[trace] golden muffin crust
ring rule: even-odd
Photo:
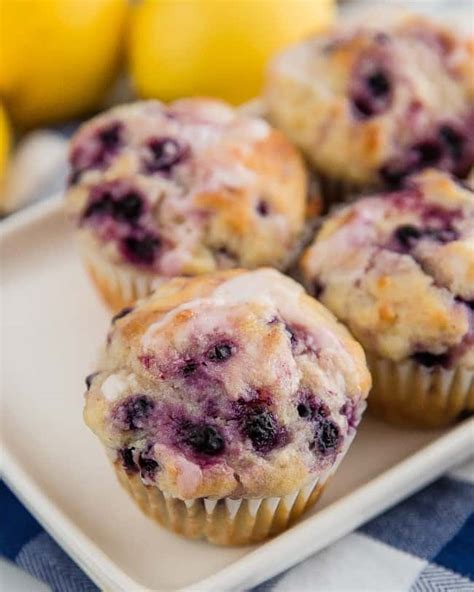
[[[326,34],[314,36],[288,48],[275,58],[269,68],[266,98],[272,122],[301,147],[318,171],[328,176],[363,186],[383,185],[395,186],[410,174],[429,166],[435,166],[465,179],[474,165],[474,78],[471,71],[474,58],[474,41],[422,17],[407,16],[385,27],[372,24],[337,26]]]
[[[89,252],[95,250],[112,263],[158,276],[195,275],[238,266],[252,268],[262,265],[284,267],[297,245],[304,222],[306,195],[306,173],[299,153],[281,134],[260,118],[242,115],[221,101],[195,98],[177,101],[167,106],[157,101],[141,102],[114,108],[83,125],[73,139],[70,150],[71,176],[67,199],[70,210],[77,216],[79,240]]]
[[[347,325],[366,350],[394,361],[412,358],[429,367],[436,366],[474,368],[474,193],[444,173],[429,170],[413,178],[404,190],[364,198],[329,215],[313,243],[301,258],[301,270],[306,284],[335,315]]]

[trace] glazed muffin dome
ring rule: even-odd
[[[73,138],[70,151],[71,177],[67,198],[71,209],[77,215],[80,237],[90,245],[98,245],[111,262],[128,264],[164,276],[189,275],[238,266],[253,267],[264,264],[282,266],[296,245],[303,224],[306,194],[306,176],[300,157],[284,137],[261,119],[240,115],[225,103],[204,99],[188,99],[175,102],[168,106],[156,101],[143,102],[114,108],[85,124]]]
[[[303,149],[316,168],[322,173],[360,185],[399,186],[407,176],[427,167],[435,167],[465,178],[474,164],[474,79],[472,73],[474,54],[474,40],[465,40],[446,29],[420,17],[411,16],[397,21],[387,28],[365,25],[339,27],[325,35],[315,36],[289,48],[274,60],[269,70],[266,96],[272,121]]]
[[[336,212],[327,219],[317,237],[302,258],[301,267],[305,282],[324,304],[346,323],[367,350],[394,361],[411,358],[428,367],[438,366],[474,368],[474,193],[442,172],[431,170],[414,177],[404,190],[366,198]]]
[[[164,283],[152,296],[117,316],[112,325],[105,354],[97,373],[88,378],[85,412],[85,421],[127,471],[139,472],[145,484],[158,486],[163,492],[182,499],[212,496],[256,497],[285,495],[294,491],[332,467],[341,451],[350,443],[364,407],[371,381],[362,349],[326,309],[307,294],[299,284],[270,268],[254,271],[228,271],[196,278],[177,278]]]

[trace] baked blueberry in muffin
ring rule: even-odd
[[[70,151],[71,174],[67,200],[76,220],[79,243],[88,269],[105,298],[116,310],[151,291],[153,282],[180,275],[189,276],[240,266],[250,268],[266,265],[284,268],[297,247],[303,227],[306,196],[306,174],[300,156],[283,136],[262,119],[243,115],[224,103],[208,99],[186,99],[166,106],[156,101],[142,102],[115,108],[95,118],[83,126],[72,140]]]
[[[276,533],[312,504],[348,448],[363,411],[371,381],[361,347],[324,307],[306,294],[299,284],[271,269],[253,271],[228,271],[196,278],[170,280],[111,326],[108,343],[97,373],[89,381],[84,420],[111,453],[120,479],[145,511],[169,527],[191,537],[204,537],[222,544],[251,542]],[[279,519],[272,523],[277,507]]]
[[[289,48],[276,58],[270,67],[266,95],[272,121],[303,149],[321,177],[328,201],[342,201],[354,191],[369,187],[396,188],[402,186],[409,176],[426,168],[433,167],[449,172],[461,179],[466,178],[474,165],[474,81],[472,70],[474,45],[472,41],[425,18],[410,16],[383,27],[369,23],[337,26],[327,34],[315,36]]]
[[[446,424],[465,412],[474,410],[474,193],[444,173],[430,170],[416,176],[401,190],[365,198],[330,215],[313,243],[305,253],[300,264],[307,287],[317,286],[320,300],[348,327],[365,348],[374,379],[374,386],[369,402],[376,411],[394,421],[426,425]]]

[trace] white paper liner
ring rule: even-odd
[[[192,539],[203,538],[217,545],[241,545],[255,543],[277,534],[286,529],[317,501],[329,479],[335,472],[343,459],[355,435],[355,431],[346,437],[345,445],[332,467],[296,491],[281,497],[249,498],[224,498],[218,499],[202,498],[187,500],[175,498],[165,493],[155,486],[144,485],[138,473],[128,474],[119,461],[114,462],[114,466],[119,480],[145,514],[171,530]]]
[[[107,304],[114,312],[131,305],[137,300],[146,296],[153,292],[163,279],[158,276],[123,265],[113,264],[96,249],[92,248],[87,242],[79,239],[78,243],[82,259],[100,293]]]
[[[379,358],[367,352],[367,359],[373,380],[373,387],[368,399],[369,409],[372,413],[391,423],[419,427],[439,427],[447,425],[464,416],[474,412],[474,371],[466,368],[449,369],[441,368],[427,368],[411,360],[396,363],[390,360]]]
[[[81,257],[95,285],[108,306],[115,312],[133,304],[136,300],[146,297],[159,287],[159,285],[172,278],[146,272],[125,264],[114,264],[101,254],[99,250],[92,247],[87,240],[82,240],[79,236],[78,243]],[[278,269],[287,270],[296,264],[297,259],[314,234],[314,228],[315,220],[307,224],[302,232],[293,249],[289,250]]]

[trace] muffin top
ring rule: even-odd
[[[304,150],[317,169],[325,174],[361,185],[399,187],[407,176],[430,166],[448,171],[464,179],[474,165],[474,79],[472,69],[474,57],[474,41],[464,39],[449,30],[421,17],[410,16],[397,20],[388,26],[362,25],[343,25],[324,35],[317,35],[287,49],[272,62],[268,75],[267,100],[272,121]]]
[[[284,495],[295,491],[331,468],[342,450],[351,442],[371,384],[362,349],[328,310],[304,292],[300,285],[275,270],[265,268],[254,271],[230,270],[196,278],[177,278],[164,283],[153,295],[115,317],[109,334],[107,347],[97,373],[88,377],[84,420],[127,471],[139,473],[145,484],[156,484],[166,493],[184,500],[202,497],[255,497]]]
[[[301,268],[306,284],[339,319],[345,322],[367,350],[395,361],[411,358],[428,367],[438,366],[474,368],[474,193],[439,170],[428,170],[414,177],[403,190],[365,198],[330,215],[313,243],[302,257]]]
[[[242,115],[224,103],[208,99],[185,99],[166,106],[158,101],[141,102],[115,108],[93,119],[80,128],[72,141],[69,156],[71,168],[70,185],[67,197],[71,211],[76,215],[81,237],[93,247],[97,245],[109,260],[163,276],[190,275],[239,266],[254,267],[264,264],[282,267],[295,247],[303,226],[306,194],[306,173],[300,156],[283,136],[262,119]]]

